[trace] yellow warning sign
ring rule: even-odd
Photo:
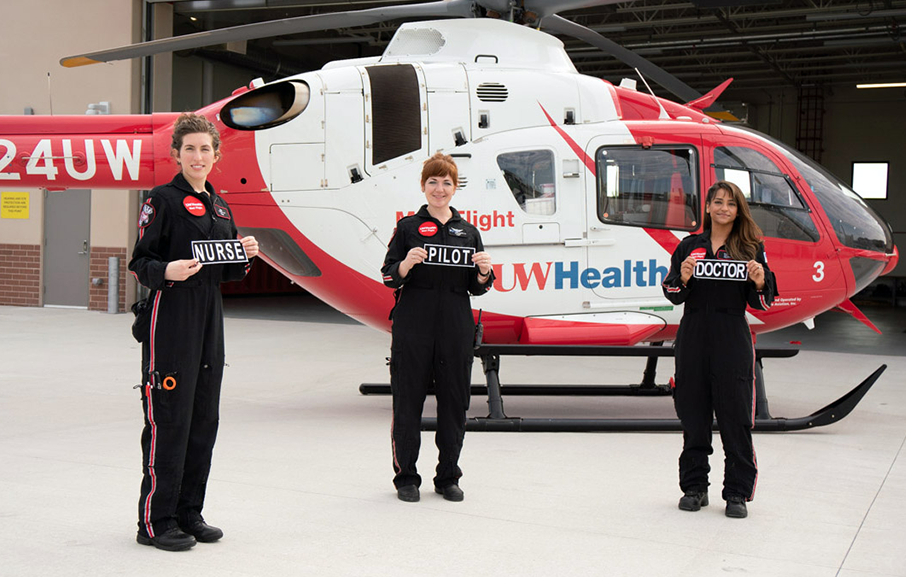
[[[29,192],[2,192],[0,195],[0,218],[17,219],[29,219]]]

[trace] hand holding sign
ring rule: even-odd
[[[694,273],[695,265],[697,258],[690,255],[681,263],[680,274],[680,279],[683,285],[687,285],[689,281],[692,277]]]
[[[246,236],[241,239],[241,243],[244,250],[248,259],[255,257],[259,251],[259,246],[257,241],[254,236]]]
[[[168,262],[165,272],[165,280],[170,281],[184,281],[200,271],[202,266],[197,259],[183,259],[174,261]]]
[[[487,276],[490,274],[491,266],[491,259],[489,253],[481,251],[483,252],[477,252],[472,255],[472,261],[479,269],[479,273],[483,276]]]
[[[764,266],[754,260],[750,260],[746,264],[749,279],[751,279],[755,284],[757,290],[761,290],[764,288],[765,280]]]
[[[421,247],[414,247],[409,250],[405,259],[399,263],[398,272],[401,278],[406,278],[409,272],[414,266],[423,262],[428,256],[427,251]]]

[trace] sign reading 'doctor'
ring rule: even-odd
[[[240,240],[236,239],[228,240],[213,240],[191,241],[193,258],[197,259],[202,264],[217,264],[240,263],[248,262],[248,258],[242,245]]]
[[[710,259],[700,259],[696,261],[693,278],[719,280],[744,281],[748,280],[747,263],[744,261]]]
[[[471,255],[475,253],[475,248],[471,247],[425,244],[424,249],[428,252],[428,256],[424,262],[426,264],[446,266],[475,267],[471,259]]]

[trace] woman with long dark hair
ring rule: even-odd
[[[708,459],[713,451],[711,443],[712,422],[716,416],[725,455],[724,481],[722,495],[727,504],[725,512],[728,517],[742,518],[747,516],[746,502],[753,499],[757,476],[757,467],[751,434],[754,423],[754,351],[751,331],[745,316],[747,305],[756,310],[768,310],[776,294],[776,283],[767,263],[760,227],[753,220],[746,201],[738,186],[729,181],[718,181],[708,190],[703,232],[683,239],[672,255],[670,270],[663,283],[664,295],[675,304],[684,304],[684,312],[675,341],[675,407],[683,429],[683,448],[679,461],[680,487],[684,494],[678,503],[681,510],[696,511],[708,504]]]

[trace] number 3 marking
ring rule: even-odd
[[[816,261],[813,266],[816,270],[816,274],[812,275],[812,279],[816,282],[821,282],[824,278],[824,263],[821,261]]]

